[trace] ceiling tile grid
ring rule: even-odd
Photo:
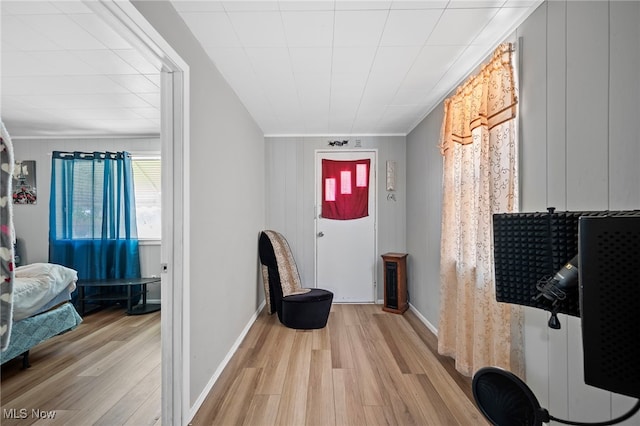
[[[148,136],[159,134],[160,106],[159,74],[157,65],[151,64],[81,1],[4,1],[0,2],[2,60],[1,111],[3,120],[14,137]]]
[[[172,0],[172,4],[262,129],[266,135],[330,134],[406,134],[484,59],[541,2],[536,0],[366,1],[194,1]]]
[[[360,134],[402,135],[408,133],[540,4],[542,0],[362,0],[255,1],[171,0],[172,5],[266,135],[337,135]],[[57,135],[78,136],[104,135],[149,136],[159,134],[160,109],[159,66],[148,61],[96,15],[85,3],[78,1],[0,1],[2,35],[1,101],[3,121],[11,124],[13,135],[36,137]]]

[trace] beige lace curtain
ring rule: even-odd
[[[518,205],[518,189],[516,123],[517,98],[512,60],[512,44],[503,44],[496,50],[490,62],[458,89],[455,95],[445,101],[445,116],[443,121],[440,148],[444,157],[441,259],[441,306],[438,337],[439,353],[455,358],[456,370],[471,377],[480,367],[496,365],[523,376],[522,334],[522,314],[519,307],[496,302],[493,253],[492,217],[494,213],[516,212]]]

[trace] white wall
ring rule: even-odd
[[[267,228],[279,231],[287,238],[293,252],[303,282],[310,287],[315,282],[314,271],[314,254],[316,237],[314,233],[315,179],[315,150],[332,148],[327,143],[331,140],[349,140],[349,148],[354,148],[355,140],[361,140],[362,149],[378,149],[377,175],[378,201],[377,221],[378,225],[377,300],[383,299],[382,262],[379,255],[388,251],[402,252],[406,251],[406,169],[405,136],[360,136],[332,137],[266,137],[266,224]],[[397,188],[395,192],[396,201],[387,200],[386,181],[386,160],[397,161]]]
[[[264,228],[264,135],[168,1],[137,1],[133,4],[189,66],[190,88],[190,199],[190,276],[190,311],[183,313],[190,316],[190,321],[189,400],[192,406],[203,392],[263,300],[257,256],[258,232]]]
[[[160,140],[156,138],[134,139],[117,138],[109,139],[97,139],[93,138],[81,139],[13,139],[15,160],[34,160],[36,164],[36,173],[37,205],[14,205],[14,219],[16,234],[20,241],[22,264],[48,261],[49,203],[51,171],[51,151],[81,151],[85,152],[102,151],[127,151],[137,153],[149,152],[160,153]],[[159,242],[151,243],[141,243],[140,250],[141,272],[143,276],[160,276],[160,247]],[[148,286],[149,292],[149,299],[160,300],[160,285],[153,284]]]
[[[640,208],[640,91],[640,25],[640,3],[619,1],[575,2],[554,1],[543,4],[517,31],[517,35],[523,38],[521,96],[522,161],[521,166],[521,211],[541,211],[550,205],[562,210],[635,209]],[[630,399],[599,390],[584,384],[580,322],[578,318],[561,316],[562,330],[552,330],[545,326],[549,314],[527,308],[525,336],[527,380],[541,400],[556,417],[587,421],[606,419],[624,413],[631,405]],[[637,416],[625,423],[639,425]]]
[[[640,2],[612,1],[554,1],[543,3],[515,32],[523,40],[520,91],[521,139],[521,211],[543,211],[550,205],[562,210],[639,209],[640,205],[640,85]],[[561,314],[562,330],[552,330],[547,327],[548,313],[527,307],[525,321],[526,380],[540,401],[556,417],[579,421],[596,421],[610,419],[628,411],[634,400],[584,385],[581,334],[579,319]],[[440,204],[440,198],[423,199],[426,190],[428,197],[440,196],[426,169],[437,164],[432,147],[437,141],[442,111],[441,105],[407,136],[409,202],[408,207],[408,249],[421,257],[413,262],[425,266],[414,270],[413,285],[425,286],[424,293],[414,289],[414,304],[427,319],[438,318],[431,301],[439,296],[433,281],[439,278],[435,268],[439,252],[430,252],[423,240],[435,238],[441,217],[429,208],[429,202]],[[623,424],[640,425],[637,415]],[[421,156],[426,163],[426,168],[413,156]],[[420,188],[425,181],[428,188]]]

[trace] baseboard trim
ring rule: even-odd
[[[409,304],[409,308],[424,325],[437,337],[438,336],[438,332],[437,328],[430,323],[410,302]]]
[[[211,390],[225,368],[239,347],[241,343],[248,333],[251,327],[257,319],[259,314],[267,302],[263,300],[256,311],[252,316],[243,330],[227,354],[218,367],[190,410],[187,423],[191,422],[206,399]]]

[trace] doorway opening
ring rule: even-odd
[[[189,116],[189,67],[135,7],[132,3],[113,0],[103,0],[99,2],[86,2],[115,32],[129,42],[161,72],[161,125],[162,209],[161,267],[162,403],[162,424],[184,424],[189,413],[189,324],[183,313],[189,311],[189,271],[187,267],[189,256],[189,180],[186,172],[189,168],[189,134],[188,130]]]

